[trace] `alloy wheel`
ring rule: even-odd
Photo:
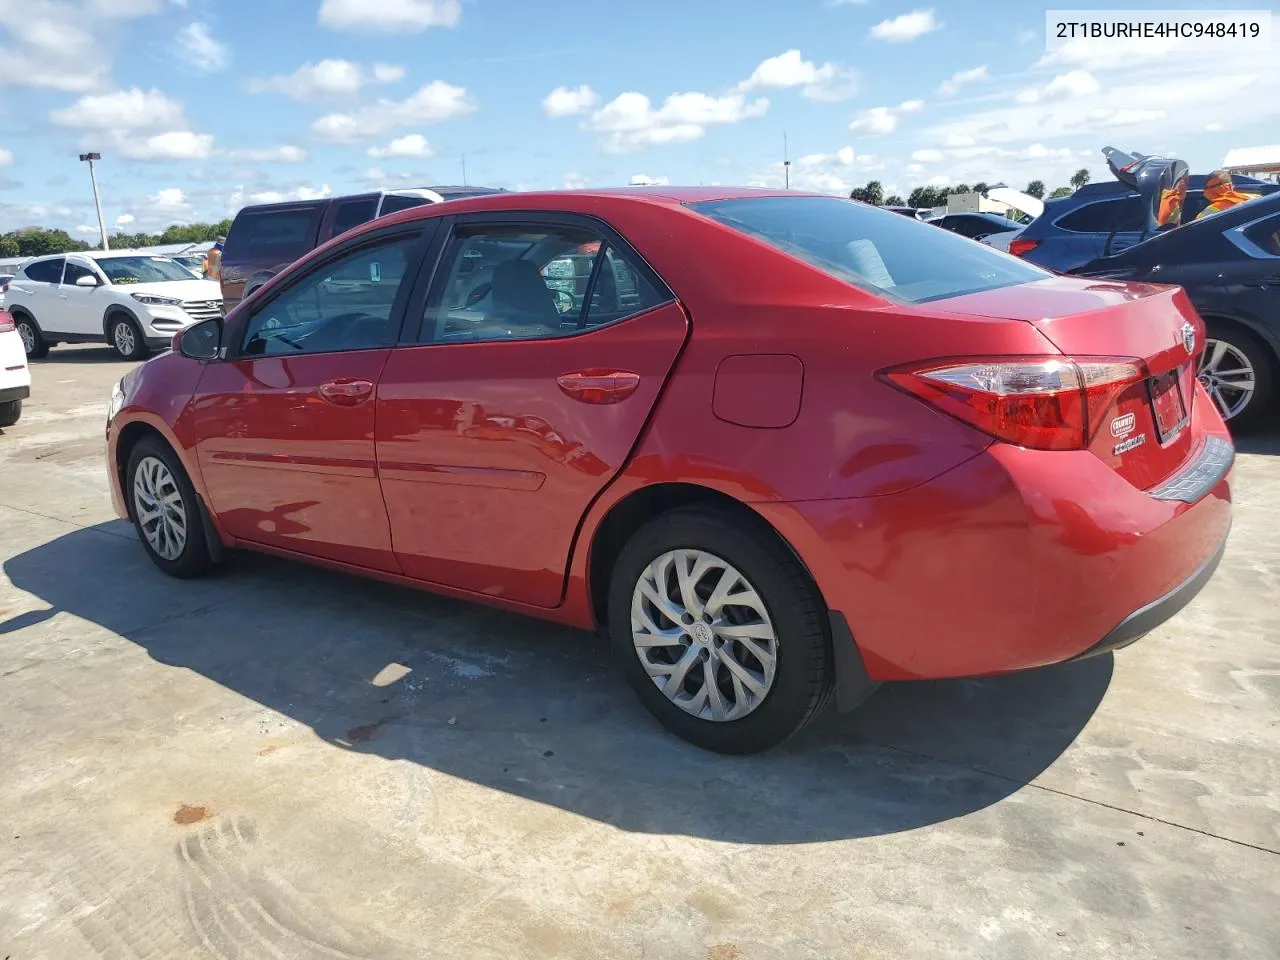
[[[21,321],[18,325],[18,331],[26,353],[30,354],[34,352],[37,344],[36,333],[29,323],[25,321]]]
[[[114,345],[119,353],[123,356],[132,356],[136,349],[136,339],[132,328],[128,323],[119,322],[114,326],[113,337]]]
[[[760,707],[772,688],[776,674],[778,650],[777,633],[762,598],[747,578],[721,557],[699,549],[679,549],[661,554],[644,569],[632,593],[631,620],[633,645],[643,667],[659,690],[677,707],[698,718],[718,722],[738,720]]]
[[[187,514],[180,490],[172,473],[166,464],[156,457],[145,457],[139,463],[134,475],[133,492],[135,514],[139,527],[151,548],[163,559],[172,561],[181,556],[187,542]]]
[[[1213,400],[1224,420],[1229,420],[1240,414],[1252,399],[1256,383],[1256,372],[1246,354],[1233,344],[1222,340],[1208,339],[1197,373],[1198,379]]]

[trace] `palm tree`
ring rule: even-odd
[[[1043,199],[1046,189],[1042,180],[1033,180],[1027,186],[1024,192],[1029,195],[1039,199]]]
[[[1077,190],[1090,182],[1090,172],[1085,168],[1080,168],[1070,177],[1070,182],[1073,189]]]

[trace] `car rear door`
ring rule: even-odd
[[[374,388],[398,335],[406,303],[434,222],[404,224],[353,239],[234,318],[227,326],[228,359],[208,364],[190,404],[198,461],[214,511],[229,533],[240,540],[382,571],[397,572],[375,461],[374,436],[375,417]]]
[[[61,302],[57,295],[65,260],[61,257],[27,264],[10,285],[10,292],[6,299],[10,305],[25,307],[33,316],[37,324],[44,333],[61,332],[59,307]]]
[[[593,219],[523,213],[516,219],[477,215],[456,217],[438,242],[442,250],[420,325],[406,322],[406,344],[392,352],[378,385],[376,453],[396,556],[405,573],[422,580],[548,608],[560,603],[573,537],[590,503],[624,464],[639,437],[687,337],[689,320],[671,292],[622,239]]]
[[[373,193],[336,199],[331,202],[320,229],[317,245],[325,243],[330,239],[371,220],[377,215],[380,198],[380,194]]]

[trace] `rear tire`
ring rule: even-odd
[[[1247,430],[1257,425],[1269,411],[1274,400],[1274,356],[1251,334],[1234,323],[1211,320],[1206,322],[1206,348],[1197,373],[1218,409],[1234,431]],[[1253,390],[1246,392],[1233,388],[1232,384],[1247,380],[1249,376],[1237,371],[1250,370]]]
[[[25,352],[29,359],[41,359],[47,356],[50,344],[46,342],[37,323],[32,318],[25,314],[14,315],[15,326],[23,342]]]
[[[764,528],[725,510],[686,506],[657,516],[640,528],[622,550],[612,573],[608,607],[609,631],[614,652],[630,685],[646,708],[671,732],[705,749],[728,754],[748,754],[772,748],[802,730],[820,711],[832,693],[834,672],[826,607],[815,585],[795,557]]]
[[[22,408],[22,399],[14,400],[0,403],[0,428],[13,426],[18,422],[21,416]]]
[[[108,339],[113,348],[124,360],[141,360],[148,352],[145,340],[136,322],[131,318],[117,315],[108,322]]]
[[[130,452],[125,473],[124,493],[129,503],[129,511],[146,553],[162,571],[177,578],[187,579],[202,576],[215,567],[206,536],[201,503],[179,459],[169,446],[155,436],[147,436],[138,441]]]

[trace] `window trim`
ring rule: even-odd
[[[408,256],[409,265],[393,300],[391,322],[394,334],[386,345],[298,353],[286,355],[292,357],[306,357],[392,348],[400,342],[406,317],[410,315],[407,308],[417,290],[425,261],[424,256],[438,231],[438,222],[426,218],[368,232],[352,238],[296,273],[260,300],[256,296],[251,308],[238,311],[234,321],[224,326],[224,359],[229,361],[266,359],[285,355],[250,355],[243,352],[245,336],[252,320],[279,298],[335,262],[368,247],[404,238],[411,240]]]
[[[676,294],[636,249],[610,225],[600,218],[585,214],[542,210],[507,210],[458,214],[442,218],[442,226],[427,259],[431,264],[431,272],[423,294],[416,331],[410,322],[402,327],[401,346],[449,346],[488,343],[552,342],[585,335],[613,326],[678,301]],[[576,329],[563,329],[558,335],[526,339],[440,341],[424,334],[427,326],[426,307],[442,292],[450,266],[445,263],[444,254],[459,227],[473,228],[487,226],[518,229],[522,227],[559,227],[593,233],[601,244],[586,290],[586,298]],[[607,246],[612,246],[642,274],[661,299],[650,306],[599,325],[586,327],[585,318],[598,274],[598,267]]]

